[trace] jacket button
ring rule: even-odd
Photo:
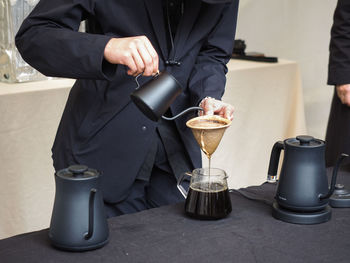
[[[146,126],[142,126],[142,131],[146,131],[147,129],[147,127]]]

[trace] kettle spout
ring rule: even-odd
[[[204,109],[203,108],[198,106],[193,106],[195,107],[191,107],[186,109],[175,116],[171,117],[162,116],[161,115],[162,119],[169,120],[169,121],[174,120],[179,117],[190,111],[196,110],[200,111],[204,111]]]
[[[333,170],[332,176],[331,185],[327,194],[321,194],[319,197],[321,200],[329,198],[333,193],[334,192],[337,176],[338,170],[340,166],[342,161],[346,158],[350,156],[348,154],[342,153],[339,157]]]

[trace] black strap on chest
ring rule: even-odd
[[[182,16],[184,12],[185,5],[184,4],[184,0],[163,0],[162,3],[163,7],[164,19],[166,27],[168,43],[168,49],[173,51],[174,47],[174,40],[179,23]],[[170,59],[166,61],[165,62],[166,65],[179,65],[181,64],[177,61],[173,59]]]

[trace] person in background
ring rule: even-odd
[[[328,75],[328,84],[335,86],[328,123],[326,135],[326,163],[327,167],[334,166],[339,155],[342,153],[350,154],[350,1],[346,0],[338,0],[338,2],[334,14],[334,20],[331,31],[330,49]],[[344,167],[350,170],[350,165],[349,160],[345,160]]]
[[[233,48],[238,8],[238,0],[138,0],[116,1],[78,0],[41,0],[23,23],[16,36],[16,45],[24,60],[45,75],[57,77],[74,78],[76,81],[70,92],[58,129],[52,151],[53,163],[56,171],[74,164],[81,164],[99,170],[103,173],[101,186],[107,214],[110,217],[183,201],[183,198],[176,187],[177,179],[180,174],[201,166],[201,157],[200,150],[190,130],[185,125],[186,120],[194,116],[185,115],[173,121],[165,121],[153,122],[145,117],[130,100],[130,95],[136,87],[135,76],[143,74],[138,80],[141,86],[159,71],[168,71],[184,86],[183,91],[171,106],[166,114],[174,116],[188,107],[201,105],[204,109],[204,114],[217,114],[232,120],[234,107],[221,101],[225,86],[227,67]],[[81,21],[86,21],[86,33],[78,32]]]

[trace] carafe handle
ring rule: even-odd
[[[267,182],[272,183],[276,182],[277,180],[277,174],[278,166],[281,150],[284,149],[284,145],[283,141],[279,141],[275,143],[272,149],[270,159],[268,171]]]
[[[192,176],[192,174],[188,172],[181,174],[180,178],[178,179],[177,186],[178,189],[186,200],[188,192],[184,187],[183,187],[181,183],[182,183],[186,175],[187,176]]]
[[[93,234],[94,230],[94,208],[95,198],[97,190],[97,189],[94,188],[90,190],[89,205],[89,218],[88,227],[88,231],[85,235],[84,238],[87,240],[91,238]]]

